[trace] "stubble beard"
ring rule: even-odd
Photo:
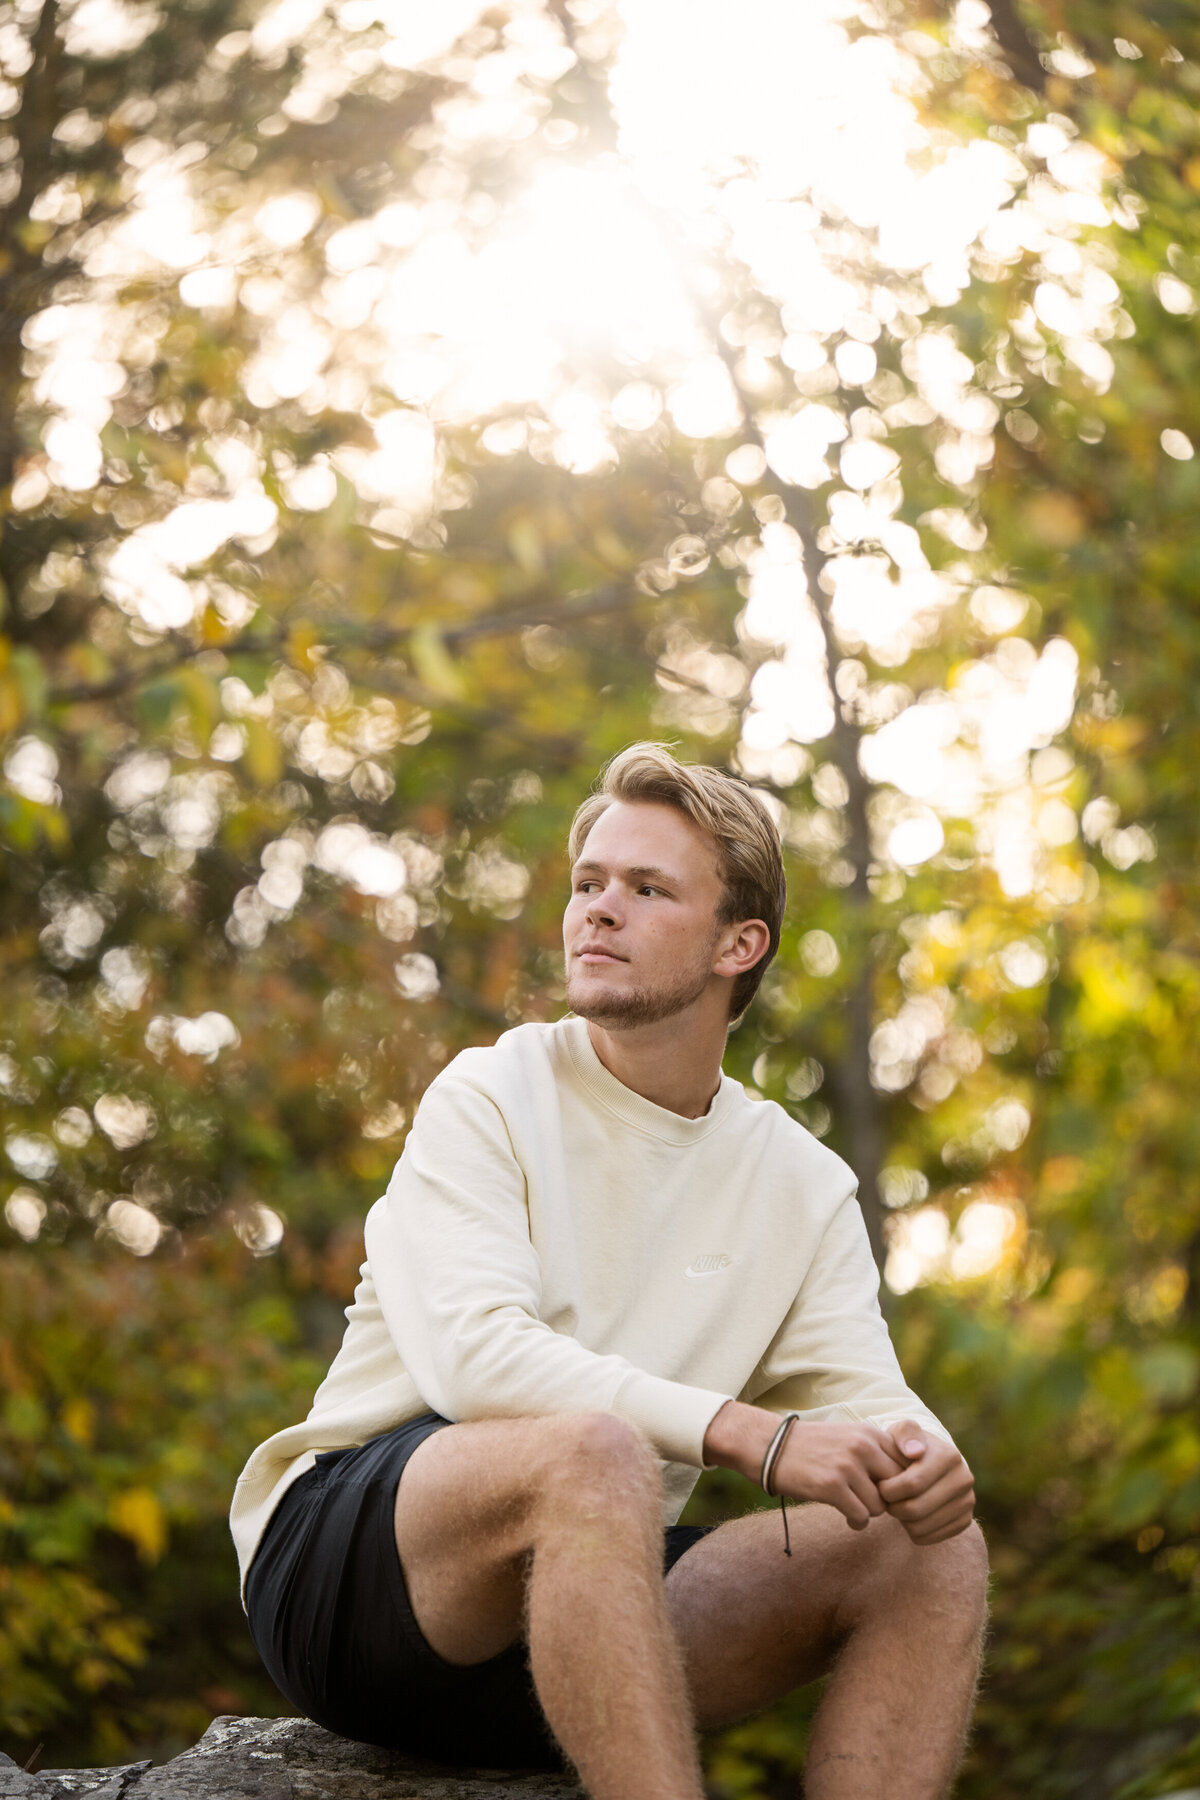
[[[670,986],[633,988],[620,991],[604,990],[589,992],[587,982],[575,974],[567,980],[566,1001],[575,1015],[605,1026],[627,1028],[657,1024],[685,1010],[699,999],[707,987],[711,972],[707,964],[703,968],[690,971]]]

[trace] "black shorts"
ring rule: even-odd
[[[247,1613],[254,1642],[273,1681],[298,1711],[339,1735],[464,1767],[559,1768],[563,1763],[536,1698],[523,1641],[482,1664],[463,1667],[446,1662],[423,1639],[409,1602],[394,1536],[394,1496],[406,1462],[419,1443],[449,1422],[434,1413],[427,1413],[359,1447],[322,1453],[313,1468],[293,1483],[274,1512],[252,1562],[246,1585]],[[664,1572],[705,1534],[705,1527],[672,1526],[665,1533]]]

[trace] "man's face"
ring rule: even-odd
[[[700,998],[713,976],[716,947],[723,930],[716,918],[723,891],[715,847],[706,834],[675,809],[658,803],[613,801],[592,826],[572,873],[572,893],[563,918],[568,1004],[578,1016],[616,1027],[652,1024],[674,1015]]]

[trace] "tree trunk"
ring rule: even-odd
[[[860,730],[837,693],[837,670],[842,656],[818,577],[827,559],[818,546],[808,492],[780,483],[788,520],[801,538],[810,594],[822,627],[835,716],[831,755],[846,784],[847,857],[855,870],[846,891],[846,947],[852,974],[846,1001],[846,1052],[831,1078],[834,1096],[845,1130],[849,1160],[859,1181],[858,1196],[876,1263],[882,1268],[884,1251],[879,1181],[886,1141],[882,1101],[871,1080],[870,1041],[874,1025],[872,898],[869,883],[871,853],[868,811],[869,785],[859,762]]]

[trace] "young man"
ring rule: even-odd
[[[367,1255],[342,1346],[306,1420],[256,1450],[238,1486],[232,1514],[252,1632],[273,1678],[297,1707],[338,1733],[464,1764],[545,1765],[560,1746],[595,1800],[701,1800],[695,1731],[741,1718],[831,1669],[805,1769],[808,1800],[936,1800],[956,1770],[974,1691],[985,1608],[986,1562],[967,1466],[938,1423],[903,1383],[877,1304],[875,1275],[849,1169],[773,1103],[755,1104],[720,1068],[730,1021],[745,1010],[777,945],[785,891],[778,833],[750,788],[711,768],[679,765],[661,745],[636,745],[613,761],[571,830],[572,888],[563,923],[570,1016],[556,1025],[525,1025],[456,1058],[429,1088],[388,1191],[366,1221]],[[804,1508],[760,1511],[707,1532],[673,1525],[702,1466],[732,1467]]]

